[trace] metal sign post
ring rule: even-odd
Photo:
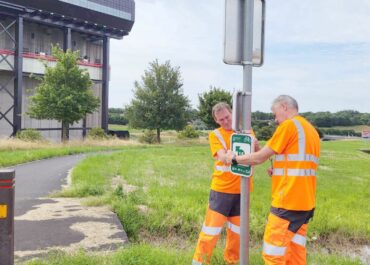
[[[248,150],[252,152],[252,137],[246,133],[251,130],[251,110],[252,88],[252,66],[262,66],[263,61],[265,1],[263,0],[226,0],[225,11],[225,37],[224,62],[228,64],[243,65],[243,88],[242,92],[238,92],[234,95],[233,114],[233,129],[244,134],[233,135],[231,140],[233,151],[237,151],[243,148],[248,149],[248,144],[251,148]],[[233,172],[242,176],[241,181],[241,194],[240,247],[240,265],[249,265],[249,228],[250,182],[251,168],[245,167],[234,168]],[[237,146],[240,149],[236,150]]]
[[[246,95],[242,110],[242,115],[243,119],[242,126],[242,131],[251,130],[251,109],[252,87],[252,81],[253,37],[253,16],[254,0],[245,0],[244,10],[245,14],[244,19],[244,35],[243,66],[243,91]],[[241,205],[240,234],[240,265],[249,265],[249,217],[250,199],[250,178],[241,177]]]

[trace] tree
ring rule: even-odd
[[[57,59],[55,67],[49,67],[45,62],[45,73],[43,78],[38,78],[41,82],[36,88],[35,94],[30,99],[30,104],[28,113],[32,118],[43,119],[56,120],[62,124],[62,133],[61,140],[65,141],[69,140],[69,126],[74,123],[82,119],[89,113],[93,113],[99,106],[99,99],[93,95],[91,88],[92,82],[87,71],[79,68],[77,64],[78,56],[78,52],[73,52],[69,50],[65,52],[55,45],[52,49],[53,56]]]
[[[114,124],[125,125],[129,122],[128,121],[124,116],[124,109],[122,108],[109,108],[108,111],[108,123],[110,124]]]
[[[183,95],[181,76],[179,67],[172,67],[169,60],[162,64],[160,64],[157,59],[149,63],[149,69],[144,72],[141,82],[135,81],[134,98],[125,110],[125,116],[129,121],[130,127],[156,130],[157,136],[157,142],[160,143],[160,132],[164,129],[171,129],[180,130],[184,128],[188,119],[188,112],[190,108],[188,98]]]
[[[199,100],[199,116],[202,120],[208,127],[209,128],[215,128],[218,126],[215,122],[212,116],[212,107],[216,104],[220,102],[225,102],[231,105],[232,97],[231,93],[220,88],[213,87],[211,86],[209,91],[202,94],[198,96]]]

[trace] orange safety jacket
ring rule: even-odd
[[[209,134],[209,139],[212,155],[216,158],[214,171],[212,177],[211,189],[219,192],[235,194],[240,194],[240,185],[241,177],[233,174],[231,171],[230,165],[226,165],[221,161],[217,159],[217,152],[223,148],[225,151],[230,150],[231,145],[230,140],[231,136],[234,132],[232,130],[228,131],[221,127],[214,130]],[[252,191],[252,180],[251,178],[250,190]],[[253,131],[252,134],[254,136]]]
[[[320,153],[320,139],[316,130],[307,120],[300,116],[296,116],[292,119],[286,120],[280,124],[271,138],[266,145],[270,147],[276,154],[273,166],[272,183],[272,207],[281,208],[289,210],[296,210],[307,211],[315,208],[316,175]]]

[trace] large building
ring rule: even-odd
[[[130,32],[135,20],[135,0],[14,0],[4,1],[0,0],[0,137],[15,135],[18,131],[30,128],[34,128],[42,132],[43,136],[50,139],[60,139],[61,131],[61,123],[51,120],[36,120],[27,116],[29,98],[33,93],[38,81],[29,74],[42,76],[44,72],[44,67],[41,59],[46,60],[49,65],[56,64],[51,54],[51,45],[58,45],[64,49],[78,50],[81,60],[79,61],[80,67],[87,69],[93,82],[93,90],[96,96],[101,99],[100,109],[79,122],[70,127],[70,139],[82,138],[90,128],[99,127],[107,130],[108,124],[109,60],[109,48],[110,38],[121,39]]]

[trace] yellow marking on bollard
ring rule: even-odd
[[[7,218],[7,205],[0,205],[0,219],[3,219]]]

